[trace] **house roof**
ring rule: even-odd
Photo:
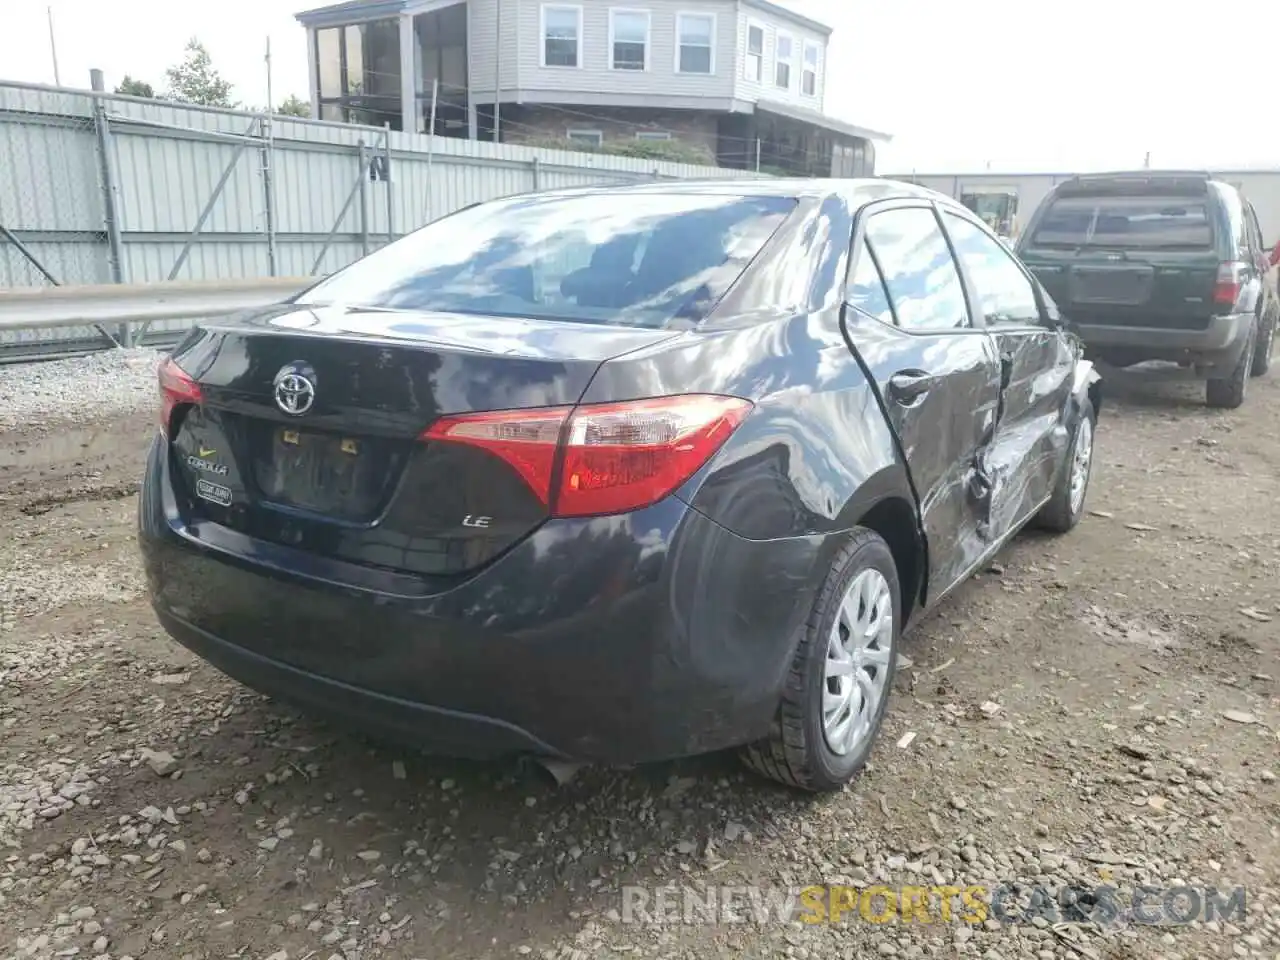
[[[789,104],[768,100],[760,100],[755,105],[756,112],[763,112],[790,119],[812,124],[827,130],[849,136],[885,142],[893,140],[891,134],[865,128],[844,122],[817,111]]]
[[[294,15],[297,20],[307,26],[320,26],[351,21],[353,14],[362,20],[397,16],[413,4],[414,0],[344,0],[340,2],[306,10]],[[741,0],[744,4],[805,27],[824,36],[830,36],[832,28],[770,0]]]
[[[805,16],[771,0],[741,0],[743,5],[755,8],[805,27],[824,36],[830,36],[833,30],[830,26]]]
[[[295,18],[304,25],[313,27],[352,22],[353,19],[363,20],[397,16],[402,13],[410,0],[343,0],[345,1],[296,13]]]

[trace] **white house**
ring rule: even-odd
[[[586,146],[606,147],[639,140],[675,140],[725,166],[782,170],[813,175],[868,175],[874,168],[874,142],[889,136],[831,118],[823,112],[831,28],[768,0],[351,0],[296,15],[309,34],[313,116],[426,132],[434,114],[436,134],[518,142],[574,141]]]

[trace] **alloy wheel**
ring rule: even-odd
[[[888,582],[877,569],[864,569],[849,583],[830,633],[824,671],[823,707],[823,726],[826,743],[833,753],[842,756],[856,752],[870,735],[886,690],[894,642],[894,621],[893,602]]]
[[[1078,513],[1082,507],[1090,472],[1093,447],[1093,422],[1088,416],[1082,418],[1077,430],[1072,454],[1069,499],[1072,515]]]

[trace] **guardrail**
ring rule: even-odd
[[[0,332],[75,327],[94,327],[103,339],[80,339],[76,342],[24,349],[17,343],[0,352],[0,363],[83,354],[98,349],[142,344],[152,323],[160,321],[193,320],[264,307],[281,302],[318,282],[316,277],[279,277],[209,281],[173,281],[131,285],[86,285],[39,288],[0,288]]]
[[[158,320],[199,318],[267,306],[282,301],[318,281],[315,277],[280,277],[198,282],[160,282],[147,284],[62,286],[33,289],[0,289],[0,331],[89,325],[99,326],[153,322]]]

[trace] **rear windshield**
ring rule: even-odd
[[[1213,246],[1213,228],[1206,204],[1201,198],[1162,197],[1065,197],[1055,200],[1042,218],[1030,240],[1029,247],[1058,248],[1103,247],[1137,249],[1203,249]]]
[[[734,283],[797,204],[793,197],[606,192],[595,195],[517,198],[478,205],[435,222],[366,257],[314,287],[298,302],[593,322],[656,328],[698,322]]]

